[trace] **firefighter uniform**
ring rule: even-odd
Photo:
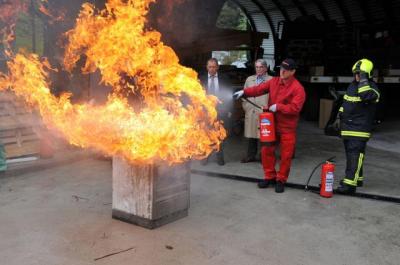
[[[354,80],[347,89],[342,106],[340,109],[341,127],[341,135],[344,141],[347,162],[346,167],[345,177],[342,181],[338,191],[345,193],[350,193],[355,192],[356,187],[362,185],[363,179],[363,163],[365,155],[366,144],[371,136],[371,132],[375,115],[376,105],[379,101],[380,93],[376,83],[371,80],[371,75],[373,63],[366,59],[361,59],[353,67],[353,72],[360,76],[359,81]]]

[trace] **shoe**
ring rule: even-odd
[[[275,179],[269,180],[265,179],[263,180],[259,182],[258,182],[257,186],[258,184],[258,188],[263,189],[269,187],[271,185],[275,185],[276,183]]]
[[[241,163],[245,163],[254,162],[256,161],[255,157],[246,157],[242,159],[241,162]]]
[[[220,157],[217,159],[217,164],[221,166],[225,165],[225,163],[224,158]]]
[[[363,181],[358,180],[357,183],[357,187],[363,187]],[[342,179],[339,183],[340,185],[344,185],[344,183]]]
[[[355,186],[351,186],[346,184],[341,181],[341,185],[337,188],[336,192],[340,194],[344,194],[351,195],[355,193],[356,192],[356,188]]]
[[[284,192],[284,188],[285,184],[286,183],[279,181],[276,182],[275,191],[277,193],[282,193]]]

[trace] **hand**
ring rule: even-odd
[[[233,98],[237,100],[238,99],[242,97],[243,97],[244,93],[244,92],[245,91],[241,90],[239,91],[238,91],[233,94]]]
[[[269,107],[269,111],[274,112],[278,111],[277,110],[277,106],[278,105],[274,104]]]

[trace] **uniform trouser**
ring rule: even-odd
[[[344,139],[344,143],[346,155],[346,175],[343,181],[346,184],[352,186],[357,186],[357,181],[363,181],[363,164],[365,153],[366,145],[367,141],[363,140],[351,139]]]
[[[251,158],[255,158],[257,154],[258,146],[258,141],[260,141],[256,138],[248,138],[248,148],[247,157]]]
[[[276,143],[267,145],[263,144],[261,151],[262,164],[263,166],[265,179],[269,180],[273,180],[275,179],[281,182],[286,183],[290,172],[291,162],[295,148],[296,138],[296,133],[282,133],[277,135],[277,139]],[[279,171],[277,172],[275,168],[276,161],[275,152],[276,148],[279,144],[280,148],[280,152],[281,158]]]

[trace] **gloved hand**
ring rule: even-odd
[[[243,97],[244,93],[244,92],[245,91],[241,90],[239,91],[238,91],[233,94],[233,98],[237,100],[238,99],[242,97]]]
[[[278,105],[274,104],[269,107],[269,111],[274,112],[278,111],[277,110],[277,106]]]

